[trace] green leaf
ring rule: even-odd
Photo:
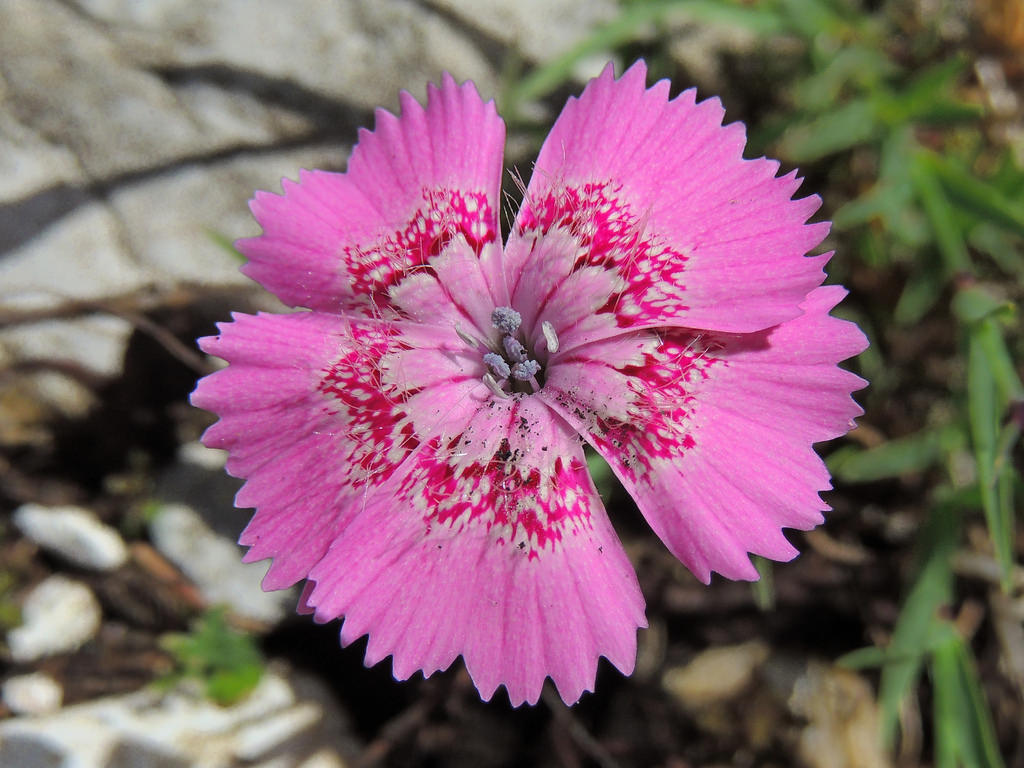
[[[221,249],[227,253],[234,259],[243,263],[248,259],[234,246],[234,241],[226,235],[220,232],[210,229],[206,229],[206,235],[211,241]]]
[[[929,635],[934,619],[940,607],[950,602],[952,594],[951,556],[959,535],[959,522],[951,503],[940,503],[933,508],[932,513],[918,540],[920,546],[918,571],[902,608],[886,652],[888,659],[882,670],[879,695],[880,719],[883,741],[890,745],[896,732],[901,704],[914,688],[930,643]]]
[[[928,159],[931,169],[941,183],[949,198],[981,218],[1006,229],[1020,236],[1024,236],[1024,204],[1017,200],[1010,199],[999,189],[965,170],[957,163],[949,159],[933,155]],[[1024,189],[1024,175],[1022,175],[1020,188]]]
[[[888,231],[902,242],[915,248],[929,242],[929,227],[917,208],[915,192],[911,179],[912,160],[917,146],[909,129],[900,129],[890,132],[882,141],[878,180],[865,194],[839,208],[833,217],[834,226],[840,230],[879,219]],[[883,249],[889,252],[893,248],[888,237]]]
[[[996,319],[1016,319],[1016,305],[1009,304],[1010,310],[1006,312],[1004,304],[992,319],[987,318],[971,330],[983,350],[995,383],[999,400],[1003,408],[1012,401],[1024,398],[1024,385],[1017,373],[1016,367],[997,324]]]
[[[215,671],[206,679],[205,692],[208,698],[223,706],[228,706],[242,699],[257,686],[262,677],[264,670],[263,663],[247,664],[240,663],[228,668]]]
[[[1000,755],[994,727],[973,660],[965,643],[949,623],[940,623],[936,631],[944,638],[933,651],[930,671],[934,689],[934,722],[936,767],[941,768],[1003,768],[1004,764]]]
[[[578,63],[587,57],[612,51],[618,47],[639,37],[643,31],[653,23],[661,22],[671,14],[684,14],[687,18],[708,23],[745,28],[761,35],[782,31],[782,19],[778,14],[757,6],[709,0],[673,0],[637,3],[628,6],[612,21],[595,29],[591,34],[564,53],[541,66],[506,90],[500,100],[503,115],[514,118],[520,112],[522,104],[543,97],[570,79]]]
[[[162,638],[161,644],[176,660],[176,669],[157,683],[165,688],[182,678],[192,678],[202,681],[207,696],[221,705],[230,705],[244,697],[257,685],[263,674],[264,666],[261,654],[252,638],[231,628],[227,621],[226,609],[218,607],[210,610],[195,623],[188,634],[169,634]]]
[[[989,256],[1001,270],[1012,275],[1016,275],[1019,279],[1024,277],[1024,251],[1020,238],[1010,234],[990,221],[982,221],[973,226],[968,233],[968,241],[972,248]]]
[[[937,123],[942,124],[976,120],[983,116],[984,110],[976,104],[955,99],[951,94],[957,81],[969,62],[963,57],[953,57],[921,72],[908,86],[897,93],[878,93],[878,116],[887,125],[896,126],[911,122]]]
[[[875,646],[871,646],[860,648],[843,655],[836,660],[836,664],[845,668],[853,670],[870,669],[892,664],[916,661],[922,656],[933,651],[938,641],[930,634],[923,646],[911,653],[904,653],[896,652],[889,648],[882,648]]]
[[[983,340],[984,336],[998,332],[993,318],[985,318],[972,329],[968,343],[967,391],[969,422],[983,509],[996,557],[1002,572],[1004,589],[1010,589],[1014,562],[1014,519],[1012,511],[1000,497],[1004,487],[1000,484],[996,463],[1000,416],[1001,412],[997,404],[997,386]]]
[[[780,7],[785,10],[787,27],[801,36],[827,50],[832,50],[834,42],[845,37],[850,25],[849,20],[840,15],[841,4],[822,0],[778,0]]]
[[[876,646],[869,646],[846,653],[837,659],[835,663],[839,666],[852,670],[858,670],[874,668],[882,666],[888,660],[892,660],[887,655],[884,649]]]
[[[915,155],[911,170],[911,178],[914,188],[929,221],[939,251],[943,258],[947,275],[972,272],[973,268],[962,233],[956,223],[953,209],[934,173],[929,153],[920,149]]]
[[[927,264],[921,264],[918,269],[911,272],[893,312],[893,320],[900,325],[915,325],[937,304],[943,293],[946,283],[940,271],[935,269],[930,269]]]
[[[906,437],[888,441],[878,446],[864,450],[849,447],[835,451],[827,460],[828,469],[840,480],[850,483],[868,482],[899,477],[906,474],[924,471],[939,461],[941,457],[964,442],[963,436],[958,427],[948,426],[921,431]]]
[[[873,103],[867,99],[855,99],[804,122],[792,125],[787,129],[778,145],[779,154],[793,162],[808,162],[873,140],[881,134],[882,127],[877,119]]]
[[[1015,312],[1015,305],[1011,302],[999,298],[978,283],[961,288],[954,297],[952,304],[952,309],[957,318],[968,324],[974,324],[994,315],[1000,316],[1004,319],[1012,319]]]

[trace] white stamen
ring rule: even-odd
[[[547,349],[550,354],[553,354],[557,352],[559,348],[559,342],[553,326],[550,322],[546,320],[541,323],[541,329],[545,339]]]
[[[483,381],[488,388],[496,395],[502,398],[508,398],[509,394],[503,390],[491,373],[485,373],[482,378]]]
[[[459,338],[470,346],[475,348],[477,347],[484,346],[481,342],[471,335],[465,332],[457,325],[456,325],[454,329]]]

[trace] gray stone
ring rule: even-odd
[[[273,0],[213,0],[199,4],[186,0],[161,0],[141,4],[130,0],[78,0],[77,5],[114,32],[126,53],[143,68],[229,68],[278,82],[284,81],[317,94],[368,110],[380,105],[395,106],[399,89],[423,91],[423,85],[447,70],[460,77],[474,79],[488,93],[494,94],[497,79],[481,50],[440,14],[420,3],[404,0],[370,3],[363,0],[298,0],[284,4]]]
[[[215,533],[192,508],[179,504],[169,504],[162,507],[151,523],[150,532],[154,545],[163,555],[176,564],[197,587],[208,603],[228,605],[234,613],[259,621],[273,623],[290,613],[296,602],[294,591],[263,592],[260,583],[268,567],[267,563],[241,563],[241,549],[234,542]]]
[[[592,0],[582,3],[577,0],[519,0],[513,3],[506,0],[438,0],[438,4],[456,15],[467,24],[514,48],[526,58],[539,62],[549,61],[565,53],[589,35],[595,27],[616,17],[619,12],[617,4],[611,0]],[[596,74],[592,64],[578,73],[584,80]]]

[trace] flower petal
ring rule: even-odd
[[[363,509],[309,576],[315,585],[305,599],[321,622],[343,615],[342,643],[369,633],[366,662],[371,665],[392,654],[395,677],[405,679],[420,669],[427,675],[448,667],[460,653],[484,699],[504,684],[513,705],[537,701],[545,678],[550,675],[564,700],[571,704],[594,685],[598,657],[604,655],[625,674],[633,670],[637,628],[645,625],[643,600],[632,568],[609,523],[589,477],[575,434],[534,397],[518,396],[504,401],[490,400],[460,434],[445,443],[436,439],[417,453],[414,469],[370,495]]]
[[[477,251],[499,239],[498,204],[505,130],[492,102],[484,103],[471,82],[459,85],[446,73],[440,87],[429,86],[426,109],[405,91],[401,95],[401,117],[377,110],[375,132],[362,131],[345,174],[316,171],[301,171],[298,183],[283,180],[283,196],[258,191],[250,207],[264,230],[261,237],[239,240],[238,247],[250,261],[242,270],[289,305],[329,311],[360,306],[369,314],[375,304],[387,304],[386,289],[441,250],[455,236],[460,235]]]
[[[303,312],[291,315],[235,315],[232,323],[219,324],[220,335],[199,340],[203,350],[228,360],[231,365],[201,380],[191,398],[192,404],[217,413],[221,419],[202,436],[205,445],[229,450],[227,469],[233,475],[248,479],[236,498],[237,506],[253,506],[258,509],[239,541],[250,548],[246,561],[275,558],[263,585],[268,589],[282,588],[304,578],[360,508],[366,487],[387,480],[418,445],[411,411],[424,423],[432,416],[407,404],[418,394],[438,392],[442,400],[449,393],[441,388],[460,384],[460,360],[436,350],[432,354],[448,367],[441,372],[428,351],[412,349],[397,327],[374,321]],[[418,354],[419,379],[399,382],[389,367],[400,355]],[[453,410],[449,407],[432,417],[442,422]]]
[[[456,328],[475,334],[479,338],[498,337],[490,319],[495,307],[508,301],[493,294],[488,278],[487,257],[500,250],[500,246],[485,246],[484,253],[477,254],[462,236],[456,236],[442,252],[426,261],[429,268],[412,271],[388,291],[391,303],[407,318],[422,325],[435,327],[440,335],[453,337]]]
[[[845,434],[860,411],[849,394],[866,382],[835,365],[867,347],[865,337],[853,324],[827,315],[846,292],[832,285],[813,291],[802,306],[805,315],[761,333],[746,336],[702,335],[681,331],[658,336],[652,350],[649,343],[643,364],[600,369],[602,360],[565,360],[550,375],[542,397],[575,426],[586,432],[638,503],[642,512],[671,551],[706,583],[714,570],[729,578],[757,579],[748,551],[775,559],[789,559],[797,553],[781,534],[781,527],[808,529],[822,522],[821,512],[828,509],[817,494],[831,487],[827,470],[813,449],[813,443]]]
[[[569,232],[585,251],[576,265],[615,268],[626,285],[607,306],[621,327],[640,329],[667,325],[730,332],[753,332],[799,316],[799,303],[823,278],[822,267],[829,256],[805,257],[827,234],[828,223],[804,224],[821,203],[817,196],[791,200],[799,182],[794,173],[776,178],[779,163],[764,159],[742,160],[745,137],[742,124],[720,125],[725,112],[716,98],[697,103],[694,88],[670,101],[667,80],[645,89],[646,67],[640,61],[616,81],[610,65],[577,99],[571,97],[543,146],[509,245],[508,267],[518,274],[525,262],[516,258],[515,239],[535,233]]]

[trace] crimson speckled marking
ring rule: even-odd
[[[616,270],[626,285],[623,291],[612,296],[602,311],[614,312],[619,326],[630,327],[640,322],[650,324],[671,319],[688,308],[681,301],[686,289],[683,278],[686,256],[663,243],[659,243],[646,228],[644,220],[621,196],[622,188],[608,182],[558,187],[537,198],[528,198],[516,224],[520,235],[532,232],[548,233],[552,228],[562,228],[578,241],[584,254],[574,267],[599,266]]]
[[[387,288],[395,284],[411,270],[424,266],[430,257],[439,254],[455,236],[462,235],[478,254],[484,245],[495,240],[497,236],[494,223],[496,219],[485,194],[481,192],[467,192],[442,188],[421,190],[423,203],[412,215],[404,228],[388,235],[372,246],[345,246],[343,261],[351,277],[352,290],[355,294],[384,298]]]
[[[419,444],[412,425],[401,404],[416,391],[402,391],[383,385],[379,362],[387,355],[408,347],[401,345],[393,329],[382,325],[354,322],[350,324],[352,347],[323,371],[323,378],[317,389],[329,397],[329,408],[337,414],[344,428],[347,441],[339,441],[347,452],[343,460],[350,471],[350,482],[356,486],[369,482],[382,482],[391,476],[398,466]]]

